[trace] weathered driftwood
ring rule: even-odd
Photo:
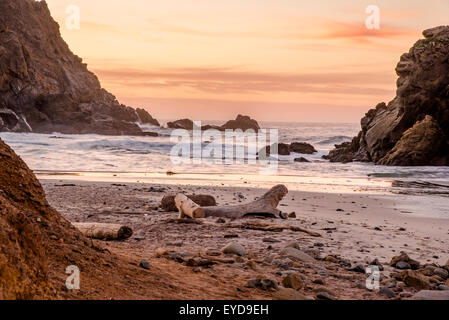
[[[165,221],[166,223],[187,224],[191,224],[213,226],[219,228],[233,228],[265,231],[270,232],[281,232],[284,230],[288,230],[296,232],[302,232],[314,237],[319,237],[323,236],[320,233],[306,229],[301,227],[284,225],[277,224],[271,223],[257,222],[231,223],[221,224],[199,220],[187,219],[181,218],[183,219],[169,219]]]
[[[118,224],[96,223],[73,223],[74,226],[79,230],[86,236],[90,238],[104,240],[121,240],[126,239],[132,236],[133,232],[131,228],[123,225]]]
[[[249,215],[259,215],[269,217],[279,217],[281,211],[276,208],[281,200],[283,199],[288,192],[287,188],[283,185],[277,185],[266,193],[260,198],[252,202],[246,204],[230,206],[201,207],[202,211],[201,213],[202,217],[207,217],[214,216],[212,217],[234,218],[232,219],[242,218]],[[193,216],[187,212],[193,209],[197,210],[200,206],[193,206],[194,202],[190,201],[189,205],[184,205],[180,211],[180,219],[187,215],[191,217]],[[184,202],[186,204],[186,196],[179,194],[177,196],[183,196]],[[178,210],[181,207],[177,206]]]
[[[187,197],[200,206],[206,207],[209,206],[216,206],[216,201],[214,197],[210,195],[203,195],[199,194],[201,195],[186,195]],[[175,202],[175,195],[166,195],[162,198],[161,203],[161,208],[166,211],[168,212],[177,211],[177,208]]]
[[[175,198],[175,202],[177,209],[178,207],[179,215],[180,220],[186,216],[190,217],[194,219],[199,218],[204,218],[205,216],[204,210],[197,204],[183,194],[178,194]]]

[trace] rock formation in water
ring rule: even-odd
[[[254,130],[256,132],[260,130],[260,127],[256,120],[252,119],[248,116],[238,115],[235,120],[227,121],[224,125],[220,126],[214,125],[203,125],[200,129],[204,131],[206,130],[213,129],[221,131],[230,130],[235,130],[240,129],[244,131],[250,130]],[[177,129],[193,130],[194,124],[192,120],[188,119],[177,120],[172,122],[168,122],[167,125],[168,128]]]
[[[160,125],[146,110],[128,107],[119,103],[114,96],[102,88],[97,77],[87,69],[87,65],[77,56],[73,54],[60,35],[59,25],[53,20],[45,1],[23,0],[1,0],[0,6],[0,131],[52,133],[56,131],[63,133],[94,133],[112,135],[128,134],[140,135],[142,131],[136,123]]]
[[[361,121],[362,131],[351,142],[340,144],[326,156],[330,161],[339,162],[364,161],[384,165],[410,166],[427,165],[449,165],[449,26],[441,26],[423,31],[425,39],[421,39],[412,47],[408,53],[403,54],[396,68],[399,78],[397,82],[397,95],[388,105],[384,103],[378,104],[375,109],[370,109]]]

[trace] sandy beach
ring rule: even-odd
[[[441,196],[380,193],[368,193],[361,190],[346,193],[291,190],[277,208],[291,215],[288,220],[251,218],[232,221],[219,221],[215,218],[200,219],[203,223],[175,223],[178,214],[174,212],[165,212],[159,207],[163,195],[180,193],[213,195],[219,205],[231,205],[249,202],[260,196],[271,187],[227,187],[207,185],[154,184],[146,183],[84,181],[58,175],[49,180],[47,175],[41,182],[46,192],[49,203],[71,222],[92,222],[119,223],[131,227],[134,232],[132,237],[124,241],[98,242],[113,253],[127,257],[136,267],[143,258],[150,262],[150,273],[159,272],[160,278],[183,279],[174,281],[169,285],[182,286],[182,289],[164,293],[163,298],[235,299],[276,298],[278,291],[263,290],[249,287],[248,280],[257,278],[272,279],[280,284],[286,275],[299,272],[304,282],[302,293],[306,297],[316,298],[317,293],[327,292],[336,299],[388,299],[375,290],[371,291],[366,288],[366,274],[351,269],[359,265],[366,267],[376,258],[385,269],[381,274],[381,281],[392,278],[397,271],[390,264],[391,259],[402,251],[423,264],[433,264],[444,265],[449,258],[449,219],[435,218],[430,211],[437,207],[443,213],[449,212],[447,199]],[[320,233],[319,238],[306,233],[289,230],[277,232],[246,229],[232,226],[246,222],[267,223],[288,226],[296,226]],[[218,257],[212,266],[192,266],[173,258],[177,254],[184,256]],[[306,262],[287,258],[281,252],[288,246],[297,248],[314,259]],[[243,257],[222,254],[219,250],[231,243],[241,244],[246,252]],[[396,299],[407,298],[418,291],[399,282],[393,288]],[[106,298],[108,292],[92,292],[88,286],[74,296]],[[142,291],[140,298],[158,298],[157,294],[150,289]],[[204,283],[214,283],[205,287]]]

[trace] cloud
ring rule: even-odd
[[[239,71],[232,68],[225,68],[186,68],[149,71],[134,69],[98,69],[94,70],[102,80],[125,87],[172,88],[184,88],[201,92],[220,94],[228,94],[274,92],[300,92],[304,93],[321,92],[328,94],[342,94],[375,95],[388,94],[392,91],[384,87],[386,83],[391,83],[391,76],[381,72],[377,73],[361,72],[332,72],[310,73],[275,73],[244,71]]]

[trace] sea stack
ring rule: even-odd
[[[361,121],[361,133],[350,142],[337,145],[335,149],[331,151],[327,157],[332,162],[349,162],[354,161],[373,162],[380,165],[413,166],[422,166],[426,165],[445,166],[449,165],[449,38],[449,26],[441,26],[423,31],[424,38],[416,42],[409,52],[402,55],[396,69],[399,78],[397,82],[397,95],[391,102],[378,104],[374,109],[369,110]]]

